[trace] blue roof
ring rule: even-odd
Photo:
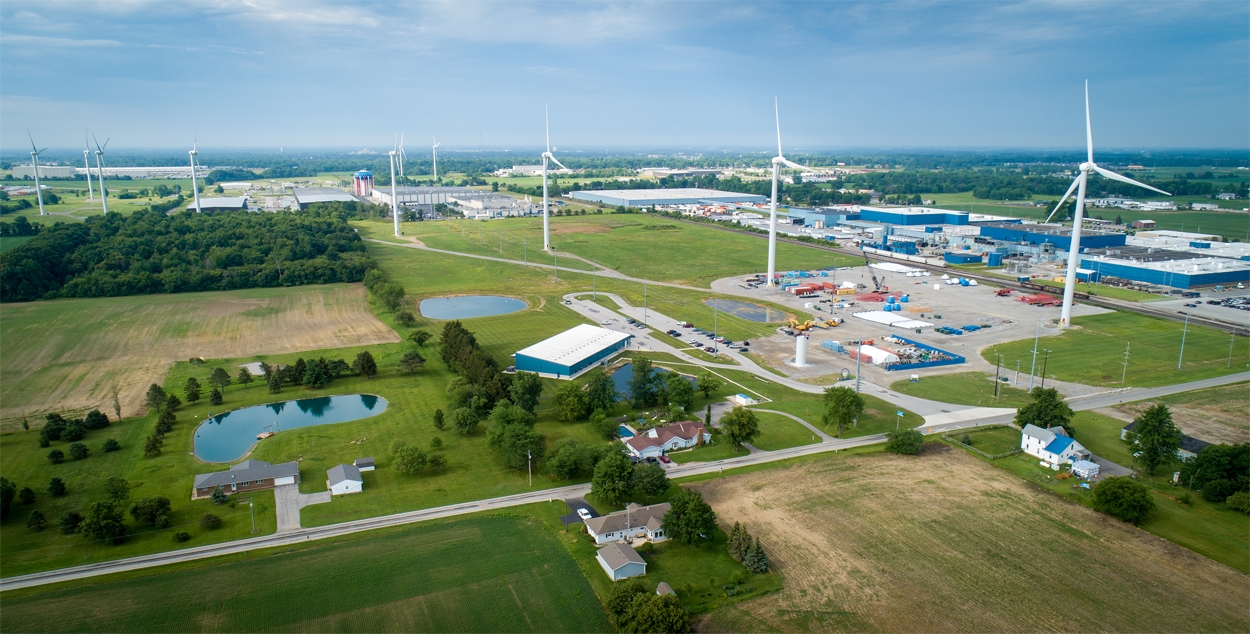
[[[371,172],[367,170],[361,170],[356,172],[354,176],[359,177],[371,177],[373,176]]]
[[[1045,451],[1058,455],[1068,448],[1072,444],[1073,440],[1072,438],[1064,436],[1058,436],[1046,446]]]

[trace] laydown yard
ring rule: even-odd
[[[877,454],[814,461],[696,484],[713,506],[722,524],[742,521],[767,544],[775,570],[785,578],[785,588],[777,595],[729,606],[710,614],[699,629],[707,631],[1170,631],[1245,632],[1250,625],[1250,577],[1113,519],[1064,500],[958,450],[940,446],[917,458]]]

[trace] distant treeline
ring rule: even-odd
[[[42,228],[32,240],[0,256],[0,301],[10,302],[69,297],[94,297],[220,290],[361,281],[366,271],[375,266],[358,234],[345,222],[347,214],[340,210],[310,210],[299,213],[265,213],[231,212],[201,215],[186,210],[172,215],[147,209],[125,216],[115,213],[89,218],[81,223],[59,223]]]

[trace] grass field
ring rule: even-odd
[[[1081,614],[1082,629],[1098,631],[1245,631],[1249,626],[1250,585],[1243,574],[1168,543],[1135,528],[1051,495],[958,450],[942,445],[917,458],[875,454],[829,458],[697,484],[726,526],[740,520],[761,539],[785,587],[776,595],[724,607],[710,614],[699,626],[699,631],[968,631],[1027,632],[1070,628],[1073,614]]]
[[[0,238],[0,254],[7,252],[14,249],[31,240],[34,236],[12,236]]]
[[[781,415],[765,412],[756,412],[759,422],[760,435],[755,438],[751,444],[761,450],[770,451],[820,442],[819,438],[814,435],[809,429],[789,418]]]
[[[66,589],[43,589],[5,597],[2,621],[5,630],[64,632],[99,631],[156,632],[189,631],[277,631],[604,632],[613,631],[592,589],[577,564],[546,527],[531,519],[495,516],[426,524],[338,543],[312,545],[289,553],[279,549],[259,558]]]
[[[1075,329],[1047,339],[1040,347],[1051,350],[1045,373],[1060,380],[1099,386],[1120,386],[1126,342],[1131,345],[1126,386],[1150,387],[1174,384],[1245,371],[1250,365],[1250,339],[1237,337],[1230,359],[1230,336],[1215,329],[1189,323],[1185,336],[1185,349],[1182,369],[1177,369],[1184,324],[1167,320],[1128,313],[1119,312],[1073,318]],[[994,352],[1003,354],[1005,365],[1013,367],[1018,358],[1026,368],[1032,359],[1033,341],[1027,339],[997,345],[982,351],[982,356],[991,363],[995,362]],[[1041,376],[1043,354],[1039,351],[1037,371]]]
[[[1020,448],[1021,442],[1021,433],[1018,429],[1008,426],[999,426],[974,431],[967,434],[970,446],[991,455],[998,455]],[[951,437],[962,443],[962,433],[954,432]]]
[[[732,275],[761,272],[766,268],[767,243],[755,236],[643,214],[580,215],[551,217],[552,246],[559,252],[569,252],[634,277],[706,287],[713,280]],[[546,264],[554,262],[552,256],[542,253],[542,219],[530,217],[493,220],[489,222],[466,221],[405,223],[404,234],[419,239],[431,247],[498,256],[504,257]],[[778,270],[821,268],[855,264],[852,258],[798,245],[780,243],[777,250]],[[584,267],[571,259],[560,261],[563,266]],[[715,245],[710,248],[695,245]]]
[[[891,383],[890,389],[897,392],[921,398],[949,403],[985,407],[1019,407],[1032,401],[1026,390],[1011,387],[1006,384],[1000,384],[998,400],[995,400],[993,376],[982,372],[965,372],[924,377],[915,383],[905,379]]]
[[[341,284],[335,285],[181,294],[62,300],[0,304],[0,395],[3,430],[16,429],[23,415],[39,421],[47,411],[74,411],[98,407],[113,417],[110,385],[120,385],[123,416],[137,415],[147,385],[161,382],[171,362],[198,356],[209,358],[238,357],[397,341],[397,335],[370,313],[362,284]]]
[[[1169,406],[1174,422],[1187,434],[1212,442],[1222,442],[1230,444],[1250,442],[1250,383],[1243,382],[1234,384],[1179,394],[1116,406],[1123,413],[1135,418],[1153,404],[1163,404]]]

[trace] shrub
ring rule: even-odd
[[[118,441],[114,439],[110,438],[105,441],[102,446],[102,452],[111,452],[119,450],[121,447]]]
[[[211,495],[211,498],[213,502],[219,505],[225,504],[228,500],[228,496],[220,486],[215,489]]]
[[[436,436],[431,442],[431,447],[436,449],[442,447],[444,443],[441,437]]]
[[[220,528],[222,526],[223,522],[221,518],[213,514],[206,514],[200,518],[199,523],[201,527],[212,530]]]
[[[80,460],[84,459],[88,456],[89,451],[86,445],[82,443],[74,443],[69,446],[68,451],[70,457],[74,460]]]
[[[173,541],[180,543],[187,541],[191,538],[190,534],[186,532],[177,532],[173,534]]]
[[[37,509],[32,511],[27,521],[26,526],[29,530],[39,531],[43,530],[47,523],[46,519],[43,513]]]
[[[445,455],[441,453],[436,453],[429,456],[428,465],[431,470],[435,472],[441,472],[447,467],[447,460]]]
[[[63,480],[58,477],[52,477],[48,490],[49,493],[57,497],[65,495],[67,492],[67,488]]]
[[[64,430],[61,435],[61,440],[72,442],[82,440],[86,434],[86,430],[81,421],[74,420],[68,422]]]
[[[908,455],[917,455],[924,443],[924,439],[923,434],[913,429],[892,431],[885,434],[888,440],[884,450],[893,453]]]
[[[1205,484],[1202,491],[1202,495],[1205,500],[1215,503],[1224,502],[1231,494],[1235,492],[1235,485],[1231,480],[1223,479],[1217,479],[1209,482]]]
[[[1154,509],[1155,505],[1146,486],[1128,477],[1121,476],[1108,478],[1093,488],[1093,505],[1094,509],[1133,524],[1139,524],[1150,511]]]
[[[36,500],[35,492],[29,487],[23,487],[18,494],[18,499],[25,505],[33,504]]]
[[[77,529],[83,519],[81,514],[75,511],[67,511],[60,516],[59,523],[62,533],[67,534],[77,533]]]
[[[1228,508],[1245,513],[1250,513],[1250,493],[1243,491],[1239,491],[1229,496],[1226,500]]]
[[[84,422],[84,428],[91,430],[101,429],[109,426],[109,417],[98,410],[93,410],[86,415]]]
[[[404,308],[395,313],[395,318],[396,322],[405,327],[409,327],[410,328],[416,326],[417,321],[413,313],[409,309]]]
[[[47,457],[49,461],[53,464],[59,464],[63,462],[65,458],[64,454],[61,450],[57,449],[53,449],[48,453]]]

